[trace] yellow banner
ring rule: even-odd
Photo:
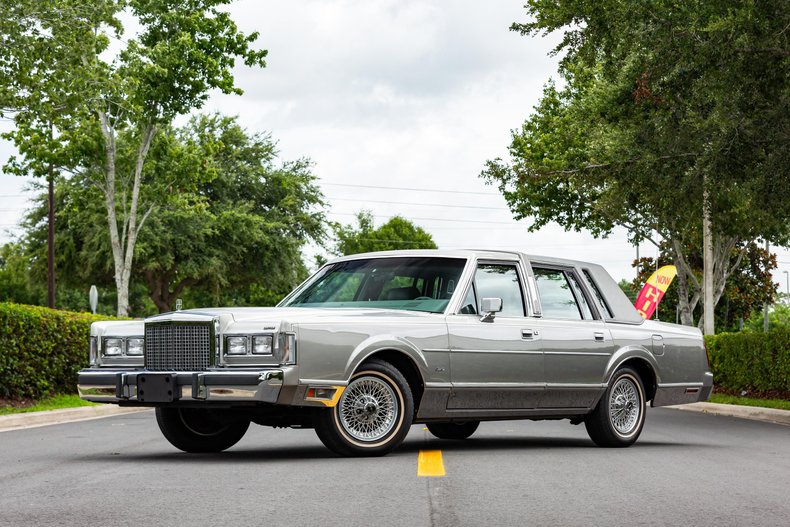
[[[672,265],[668,265],[660,268],[651,275],[643,287],[635,304],[637,310],[643,318],[647,319],[651,317],[660,301],[677,273],[676,267]]]

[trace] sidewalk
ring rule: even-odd
[[[150,408],[120,407],[116,405],[105,404],[98,406],[89,406],[47,411],[22,413],[0,416],[0,432],[45,426],[50,425],[96,419],[105,417],[151,410]]]
[[[756,407],[704,402],[673,406],[666,407],[684,411],[693,411],[717,415],[735,417],[769,422],[786,425],[790,426],[790,410],[786,410]]]

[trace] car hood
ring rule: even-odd
[[[210,321],[218,318],[220,331],[224,333],[252,333],[264,331],[291,331],[295,325],[306,324],[313,322],[331,325],[331,320],[347,320],[352,319],[405,321],[406,320],[424,320],[437,315],[425,312],[372,308],[316,308],[272,307],[261,308],[253,307],[237,307],[235,308],[206,308],[177,311],[154,316],[145,319],[145,323],[174,322],[183,322],[199,320]]]
[[[374,308],[324,308],[272,307],[235,307],[233,308],[205,308],[185,310],[161,314],[146,318],[145,322],[159,322],[193,320],[197,318],[212,318],[217,317],[224,318],[228,317],[237,322],[243,322],[253,320],[287,319],[296,321],[344,317],[424,318],[433,314],[425,312]]]

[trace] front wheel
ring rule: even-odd
[[[411,390],[404,376],[389,363],[376,359],[372,359],[361,366],[359,370],[354,374],[335,407],[323,409],[316,414],[315,425],[316,433],[325,446],[337,454],[345,456],[378,456],[386,454],[398,446],[404,439],[412,422],[414,406]]]
[[[594,410],[585,418],[585,425],[590,437],[598,446],[607,447],[627,447],[634,443],[641,433],[644,422],[646,405],[643,384],[637,372],[631,368],[623,367],[616,371],[612,378],[606,391]]]
[[[215,410],[184,408],[156,408],[156,419],[162,433],[171,444],[180,450],[191,453],[212,453],[222,451],[234,445],[244,436],[250,424],[249,420],[226,420]]]

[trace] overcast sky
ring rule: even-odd
[[[512,22],[525,19],[522,0],[499,0],[494,2],[409,0],[246,0],[233,3],[229,8],[243,32],[260,31],[259,46],[269,50],[266,69],[237,68],[235,75],[244,96],[214,95],[202,110],[237,115],[249,131],[270,132],[277,141],[283,159],[310,157],[330,207],[330,219],[348,223],[361,208],[373,211],[378,226],[397,213],[428,230],[441,248],[499,248],[587,260],[603,264],[617,278],[632,278],[635,248],[627,243],[624,230],[598,241],[586,233],[566,233],[555,225],[530,234],[526,222],[516,223],[496,189],[485,185],[479,176],[486,160],[505,155],[511,130],[520,126],[538,100],[543,85],[556,73],[557,59],[548,55],[558,38],[528,38],[507,30]],[[24,179],[2,174],[0,180],[0,230],[13,229],[29,201]],[[785,289],[783,270],[790,270],[790,253],[780,250],[777,278]],[[0,159],[4,160],[13,152],[8,144],[0,144]],[[641,255],[655,255],[655,247],[643,243]],[[7,241],[11,234],[3,231],[0,242]]]

